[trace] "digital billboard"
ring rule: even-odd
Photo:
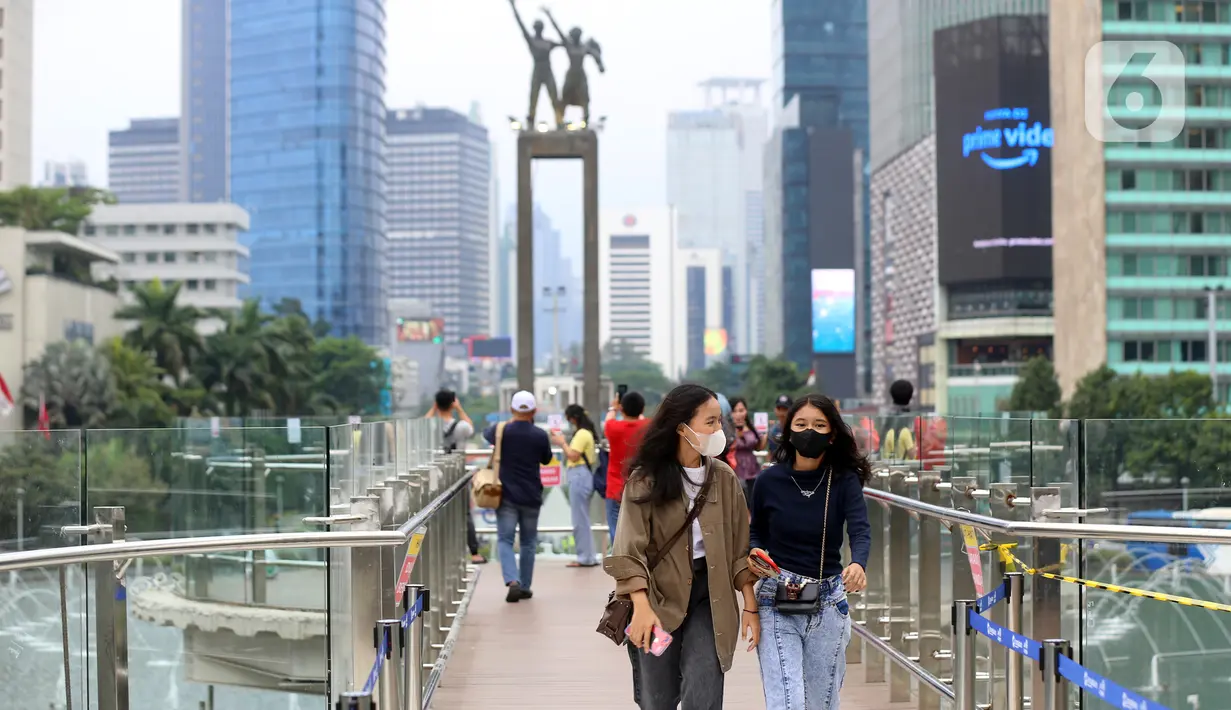
[[[512,341],[509,336],[487,338],[477,337],[468,339],[470,351],[469,356],[473,358],[492,359],[505,359],[512,358]]]
[[[812,337],[814,354],[849,354],[855,352],[855,269],[813,269],[811,273],[812,297]]]
[[[424,319],[413,319],[397,318],[396,323],[396,334],[398,342],[420,342],[443,343],[444,323],[442,318]]]
[[[1049,71],[1046,16],[999,16],[936,31],[934,44],[936,156],[939,282],[946,285],[1012,280],[1029,281],[1051,280],[1051,155],[1055,140],[1050,118]]]

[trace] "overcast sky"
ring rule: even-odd
[[[576,24],[601,43],[608,72],[602,76],[588,64],[593,116],[609,117],[600,142],[600,205],[621,208],[662,205],[665,201],[665,136],[668,111],[703,107],[704,98],[696,83],[715,76],[771,77],[769,0],[548,0],[548,4],[565,30]],[[131,117],[178,116],[180,89],[180,0],[38,0],[35,4],[34,175],[40,180],[44,161],[80,158],[87,163],[92,183],[101,184],[106,180],[107,131],[124,127]],[[479,102],[497,156],[502,218],[516,196],[515,141],[506,117],[525,115],[531,62],[507,0],[387,0],[387,105],[392,109],[422,104],[468,112],[472,102]],[[536,197],[565,233],[566,250],[579,266],[581,217],[580,163],[539,162],[535,176]],[[542,0],[521,0],[518,5],[528,25],[537,14]],[[555,58],[558,82],[562,82],[567,59],[558,51]],[[551,115],[544,95],[539,116]]]

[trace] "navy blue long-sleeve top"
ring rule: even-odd
[[[752,496],[751,547],[763,549],[782,569],[814,578],[822,568],[822,532],[826,494],[825,465],[814,471],[795,471],[789,466],[779,463],[763,471],[756,478]],[[822,577],[828,577],[842,573],[843,527],[850,539],[852,560],[866,569],[870,552],[871,534],[862,486],[855,470],[836,471],[829,497],[828,529],[826,534]],[[816,492],[810,496],[802,495],[801,490]]]

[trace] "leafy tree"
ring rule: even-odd
[[[42,356],[26,365],[21,396],[26,409],[37,413],[41,396],[45,403],[52,428],[79,427],[101,427],[106,423],[109,412],[117,400],[117,392],[108,360],[84,340],[52,342],[46,348]]]
[[[170,522],[164,511],[168,485],[151,474],[151,462],[157,458],[148,452],[136,451],[129,448],[127,438],[135,442],[140,439],[128,436],[101,439],[97,444],[87,437],[86,462],[88,474],[88,506],[124,506],[127,526],[130,532],[166,532],[170,530]],[[58,465],[68,474],[76,470],[77,456],[73,453],[63,455]]]
[[[164,372],[158,368],[151,356],[126,344],[121,338],[112,338],[99,347],[101,355],[107,360],[115,384],[117,400],[108,417],[107,427],[114,428],[164,427],[170,425],[176,412],[167,402],[170,389],[163,382]]]
[[[1028,361],[1021,370],[1018,381],[1014,386],[1007,403],[1007,410],[1014,412],[1045,412],[1057,415],[1062,394],[1052,361],[1045,357],[1038,356]]]
[[[272,409],[275,403],[272,392],[279,377],[285,377],[287,373],[286,363],[267,327],[273,320],[273,316],[260,312],[258,300],[249,300],[235,313],[219,312],[210,315],[224,319],[224,328],[206,338],[204,352],[194,368],[194,373],[206,390],[220,402],[222,414],[229,416],[246,416],[256,409]]]
[[[0,225],[21,227],[28,230],[55,230],[77,235],[81,222],[87,218],[96,203],[115,203],[114,197],[105,191],[92,188],[39,188],[23,186],[6,192],[0,192]]]
[[[381,394],[387,385],[388,375],[383,361],[375,350],[356,337],[352,336],[345,338],[328,337],[317,340],[313,348],[313,358],[314,370],[321,375],[318,384],[321,393],[337,403],[337,410],[355,414],[376,413],[380,411]]]
[[[48,442],[39,432],[15,433],[10,443],[0,449],[0,539],[13,539],[16,535],[16,512],[19,489],[24,506],[24,536],[36,536],[44,525],[53,526],[76,523],[81,480],[79,467],[60,464],[61,456],[71,456],[74,462],[79,461],[74,439],[71,455],[64,452],[67,442],[56,438]]]
[[[735,396],[743,392],[744,384],[743,378],[725,361],[716,361],[707,367],[691,373],[686,377],[686,381],[702,385],[717,392],[730,396]]]
[[[1105,364],[1083,376],[1079,381],[1067,407],[1068,417],[1080,419],[1110,419],[1116,416],[1114,406],[1112,384],[1117,380],[1118,374]]]
[[[182,284],[176,283],[166,286],[156,278],[148,284],[134,286],[132,291],[134,302],[119,309],[114,316],[119,320],[133,321],[136,325],[123,336],[127,344],[154,357],[155,364],[169,376],[176,385],[182,384],[195,358],[202,353],[204,343],[196,327],[204,314],[196,307],[179,305],[177,301]]]
[[[763,355],[757,355],[750,361],[744,380],[743,395],[747,401],[749,411],[772,411],[777,397],[782,394],[787,394],[793,397],[803,394],[806,387],[807,375],[800,373],[795,363],[784,359],[771,359]]]
[[[608,342],[602,349],[602,373],[616,384],[627,384],[630,391],[636,391],[644,395],[648,407],[655,407],[671,388],[673,384],[664,374],[660,366],[646,358],[630,342],[620,339]]]

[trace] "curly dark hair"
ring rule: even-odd
[[[799,411],[806,406],[811,406],[821,411],[830,424],[830,445],[824,455],[826,463],[833,467],[834,472],[853,471],[860,480],[861,485],[866,486],[871,477],[871,467],[866,457],[860,451],[850,426],[845,422],[833,400],[825,395],[813,393],[798,398],[789,410],[786,417],[786,427],[774,455],[775,462],[789,466],[795,463],[796,449],[790,440],[791,436],[790,425]]]
[[[678,460],[679,443],[680,439],[679,426],[690,422],[700,407],[707,402],[718,398],[715,392],[703,386],[694,384],[682,384],[671,390],[660,403],[653,418],[646,427],[635,457],[628,469],[632,472],[628,480],[646,480],[650,486],[648,494],[634,502],[641,504],[650,503],[656,506],[679,500],[684,494],[683,480],[684,472]]]

